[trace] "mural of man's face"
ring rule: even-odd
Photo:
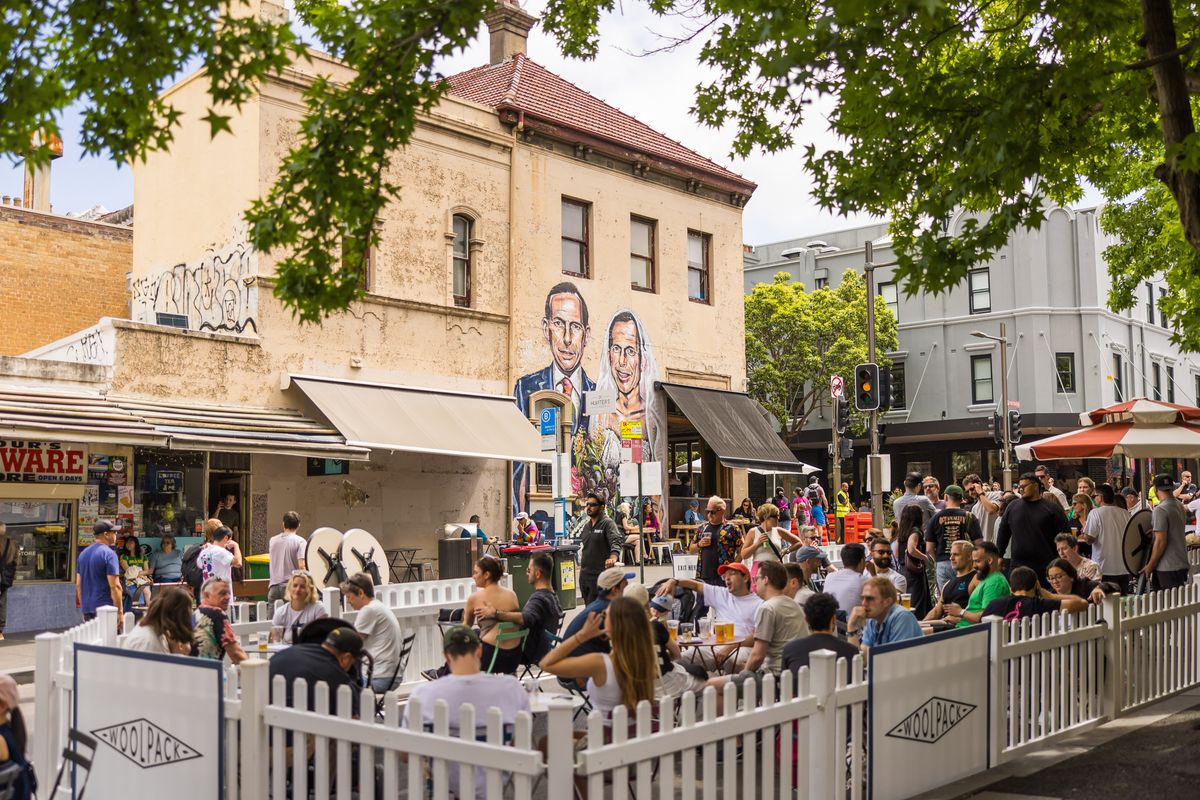
[[[639,386],[641,374],[641,349],[636,324],[631,321],[622,321],[613,326],[608,356],[611,370],[619,392],[626,395],[633,393]]]
[[[579,366],[590,330],[582,321],[582,308],[580,298],[574,294],[561,293],[550,297],[550,318],[542,321],[543,332],[549,344],[554,361],[561,372],[569,375]]]

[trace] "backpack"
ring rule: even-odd
[[[810,485],[807,491],[807,496],[810,508],[815,507],[820,505],[820,494],[815,485]]]
[[[181,579],[195,590],[199,590],[203,580],[202,572],[198,564],[198,557],[204,545],[203,543],[196,543],[189,546],[183,553],[181,568]]]

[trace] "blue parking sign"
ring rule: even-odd
[[[555,407],[550,407],[543,410],[540,417],[540,432],[542,436],[553,436],[557,434],[559,408]]]

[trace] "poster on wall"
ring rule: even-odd
[[[654,383],[660,378],[653,348],[641,319],[634,311],[618,307],[600,326],[595,324],[586,298],[576,284],[565,281],[548,288],[539,335],[539,357],[546,360],[543,366],[519,378],[513,388],[517,405],[527,418],[543,398],[563,408],[562,426],[569,432],[570,478],[566,493],[578,497],[594,492],[612,509],[620,502],[619,471],[622,460],[622,424],[628,430],[640,423],[643,438],[630,446],[641,448],[640,457],[629,460],[653,462],[665,427],[655,396]],[[532,473],[528,464],[513,464],[513,502],[516,510],[527,509]],[[589,405],[599,413],[590,413],[584,397],[605,399]]]
[[[224,717],[221,662],[151,654],[80,644],[75,646],[73,726],[98,741],[87,782],[88,796],[116,797],[128,794],[132,786],[138,795],[149,797],[175,797],[184,786],[188,797],[223,798],[222,774]]]

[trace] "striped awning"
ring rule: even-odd
[[[9,439],[59,440],[68,442],[160,446],[168,445],[168,436],[135,414],[112,403],[99,393],[48,391],[42,388],[0,385],[0,436]]]

